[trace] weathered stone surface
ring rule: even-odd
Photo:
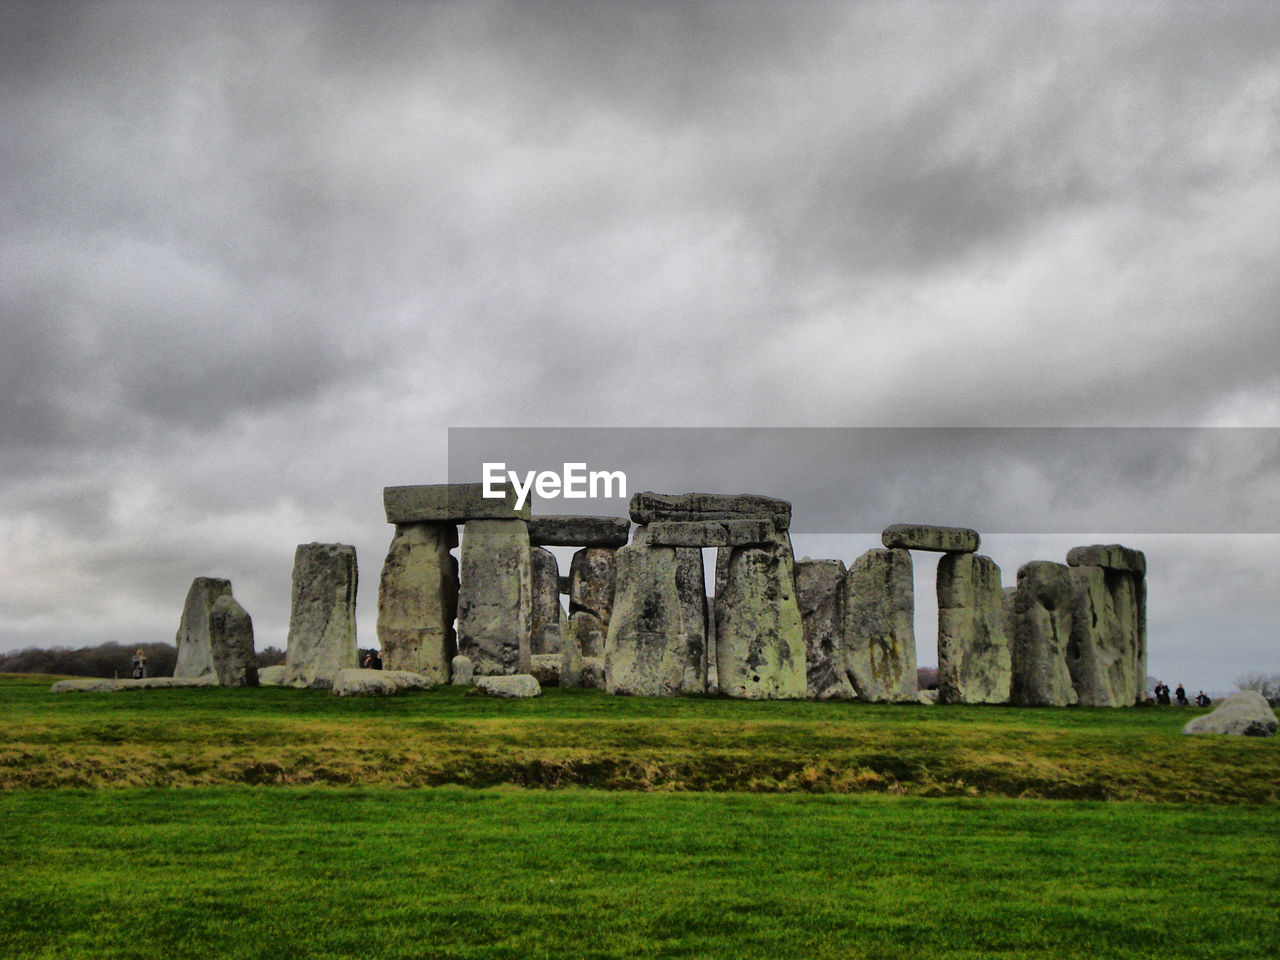
[[[531,561],[526,524],[518,520],[477,520],[465,524],[461,547],[461,581],[458,609],[458,649],[472,660],[475,676],[527,673],[531,651],[532,615]]]
[[[558,566],[556,556],[544,548],[538,547],[530,550],[532,599],[531,612],[532,619],[531,654],[559,654],[565,614],[560,602]]]
[[[407,689],[431,689],[436,686],[436,681],[429,677],[413,671],[348,668],[339,671],[333,680],[332,693],[339,696],[385,696],[394,694]]]
[[[583,686],[583,658],[578,637],[577,627],[572,618],[566,626],[561,649],[561,660],[558,684],[563,688],[574,688]],[[590,617],[588,614],[580,614],[576,616]]]
[[[452,658],[451,665],[451,685],[466,686],[472,685],[474,678],[474,666],[472,661],[469,657],[459,654]]]
[[[694,493],[668,495],[645,491],[632,496],[629,507],[631,520],[638,524],[648,524],[661,521],[701,521],[747,519],[765,519],[771,521],[779,534],[789,528],[792,505],[787,501],[758,495],[746,494],[737,495]]]
[[[1000,570],[991,558],[971,553],[947,553],[940,559],[937,572],[938,626],[938,703],[1007,703],[1010,697],[1012,673],[1011,639],[1008,632]]]
[[[230,581],[221,578],[197,577],[193,581],[188,591],[175,640],[177,655],[173,676],[178,677],[195,677],[214,673],[213,657],[209,629],[209,618],[214,604],[219,597],[232,594]]]
[[[49,688],[53,693],[76,692],[118,692],[122,691],[184,687],[212,687],[218,685],[217,676],[211,672],[195,677],[149,677],[136,679],[128,678],[121,679],[103,678],[79,678],[57,681]]]
[[[571,560],[569,592],[570,600],[569,612],[571,617],[578,612],[586,612],[592,614],[606,631],[612,614],[617,577],[617,551],[611,548],[587,548],[576,551]],[[584,647],[584,656],[603,655],[602,648],[599,654],[593,654]]]
[[[618,517],[573,516],[549,516],[545,517],[533,517],[528,521],[530,541],[532,546],[575,546],[579,547],[616,548],[623,546],[627,543],[630,530],[630,519]]]
[[[1015,629],[1012,651],[1013,675],[1011,689],[1011,702],[1027,706],[1064,706],[1078,702],[1066,661],[1067,647],[1071,632],[1073,589],[1070,575],[1065,565],[1046,561],[1033,561],[1022,566],[1018,571],[1014,613]]]
[[[560,678],[562,663],[562,656],[560,652],[545,654],[534,654],[531,658],[530,674],[538,681],[541,686],[560,686]]]
[[[1094,566],[1073,566],[1069,568],[1073,588],[1071,630],[1066,654],[1067,664],[1080,705],[1110,707],[1132,706],[1140,700],[1145,688],[1145,670],[1139,674],[1140,627],[1138,607],[1140,575],[1124,570]]]
[[[607,630],[595,616],[585,611],[578,611],[572,615],[566,623],[564,634],[565,639],[572,634],[581,656],[604,658]]]
[[[1275,736],[1277,729],[1277,718],[1266,699],[1258,691],[1242,691],[1229,696],[1214,710],[1209,714],[1194,718],[1184,726],[1183,734],[1193,734],[1237,735],[1263,737]]]
[[[842,635],[843,627],[843,601],[845,566],[841,560],[806,560],[795,563],[795,580],[797,601],[802,621],[806,652],[806,675],[807,697],[818,700],[853,699],[855,695],[845,669]]]
[[[617,582],[613,609],[605,644],[605,685],[609,693],[660,696],[705,692],[706,632],[701,551],[650,546],[645,528],[638,529],[631,543],[617,552]]]
[[[296,548],[292,579],[292,603],[286,653],[286,684],[329,688],[339,670],[356,667],[358,658],[355,614],[357,583],[356,549],[351,545],[313,543],[300,545]]]
[[[789,538],[781,532],[769,547],[750,546],[733,548],[726,566],[724,587],[715,599],[718,692],[729,697],[752,699],[802,699],[807,692],[804,630],[795,590],[794,561]]]
[[[936,705],[939,701],[939,690],[935,689],[927,689],[918,691],[917,699],[921,703],[927,705]]]
[[[898,548],[937,552],[974,553],[979,549],[980,539],[977,531],[970,529],[929,525],[893,524],[882,531],[882,542],[886,548]]]
[[[475,688],[488,695],[501,698],[526,698],[540,696],[541,688],[538,682],[531,674],[521,674],[479,677],[476,681]]]
[[[570,577],[567,575],[560,575],[558,578],[558,592],[562,595],[568,595],[570,592]]]
[[[649,525],[649,542],[654,545],[679,547],[714,548],[769,544],[776,538],[772,521],[759,519],[740,519],[735,520],[685,521],[660,521]]]
[[[1093,566],[1145,575],[1146,571],[1146,561],[1144,552],[1117,544],[1078,546],[1069,550],[1066,561],[1069,566]]]
[[[900,548],[884,549],[874,548],[857,559],[849,569],[845,579],[844,624],[843,636],[845,667],[857,698],[867,701],[911,702],[917,699],[918,686],[914,628],[914,589],[912,564],[909,551]]]
[[[259,686],[278,686],[284,684],[287,668],[283,663],[260,668],[258,669]]]
[[[518,511],[515,506],[517,497],[513,487],[508,482],[497,486],[505,495],[501,498],[485,498],[483,483],[447,484],[395,486],[384,488],[384,505],[387,522],[395,524],[424,523],[460,524],[475,520],[492,519],[527,519],[530,515],[530,497]]]
[[[582,663],[582,686],[591,689],[606,689],[604,657],[584,657]]]
[[[454,622],[457,613],[458,585],[458,563],[449,551],[458,545],[457,528],[454,524],[423,523],[397,524],[381,573],[378,598],[377,634],[386,669],[411,671],[427,676],[438,683],[448,682],[451,659],[457,650]]]
[[[258,686],[259,682],[252,621],[249,615],[231,595],[225,594],[215,600],[209,615],[209,636],[214,672],[221,686]]]

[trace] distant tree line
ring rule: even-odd
[[[147,674],[151,676],[172,676],[176,660],[176,646],[166,643],[143,643],[135,645],[124,645],[112,642],[96,646],[73,649],[66,647],[39,648],[30,647],[0,655],[0,673],[34,673],[106,678],[131,676],[132,660],[135,652],[140,648],[146,657]],[[264,667],[284,662],[285,652],[270,646],[257,652],[258,667]]]
[[[1250,671],[1243,674],[1236,679],[1236,684],[1239,690],[1244,691],[1253,690],[1260,693],[1274,706],[1280,705],[1280,673],[1267,674],[1260,671]]]

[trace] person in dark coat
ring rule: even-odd
[[[1182,684],[1180,682],[1176,689],[1175,694],[1178,705],[1183,706],[1189,705],[1185,690]]]

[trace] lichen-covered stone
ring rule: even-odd
[[[132,690],[163,689],[185,687],[211,687],[218,686],[217,676],[211,672],[195,677],[162,677],[128,678],[77,678],[58,681],[51,686],[51,692],[57,693],[72,692],[116,692]]]
[[[213,655],[209,630],[209,618],[214,604],[219,597],[231,595],[231,583],[226,579],[207,577],[198,577],[193,580],[186,597],[175,641],[177,656],[173,676],[180,678],[190,678],[214,673]]]
[[[616,592],[605,644],[605,685],[609,693],[660,696],[705,692],[705,610],[692,596],[704,597],[701,551],[649,545],[645,528],[639,528],[629,545],[618,550]]]
[[[535,547],[530,550],[532,599],[531,612],[532,619],[531,650],[532,655],[559,653],[565,616],[560,600],[558,563],[555,555],[545,548]]]
[[[606,631],[611,618],[616,587],[617,567],[617,550],[610,548],[596,548],[590,547],[576,551],[571,559],[569,579],[569,613],[571,617],[576,613],[585,612],[592,614]],[[584,647],[584,655],[598,655],[585,652]]]
[[[738,519],[732,520],[688,521],[659,521],[648,526],[649,542],[654,545],[703,548],[717,548],[752,545],[767,545],[775,540],[775,532],[772,522],[766,519]]]
[[[458,584],[458,563],[450,552],[458,544],[457,529],[453,524],[412,523],[397,525],[381,573],[378,598],[377,633],[386,669],[411,671],[427,676],[440,684],[448,681],[451,661],[457,650],[454,622],[457,614]]]
[[[225,594],[215,600],[209,616],[209,636],[214,672],[221,686],[254,687],[259,685],[252,620],[249,615],[231,595]]]
[[[843,627],[843,600],[845,569],[843,562],[838,560],[805,560],[795,563],[795,578],[797,602],[801,616],[806,650],[806,675],[807,697],[818,700],[853,699],[855,695],[845,669],[842,635]]]
[[[947,553],[940,559],[937,573],[938,623],[938,703],[1007,703],[1010,697],[1012,673],[1011,641],[1008,632],[1000,570],[991,558],[973,553]]]
[[[350,668],[338,671],[330,692],[339,696],[387,696],[409,689],[418,689],[429,690],[436,686],[436,681],[422,674],[411,671]]]
[[[312,543],[297,546],[293,570],[291,614],[286,653],[286,684],[330,688],[339,670],[356,667],[358,657],[355,614],[357,583],[356,551],[352,545]]]
[[[1277,719],[1267,700],[1258,691],[1242,691],[1228,696],[1212,713],[1191,719],[1183,728],[1183,734],[1208,734],[1265,737],[1274,736],[1277,731]]]
[[[527,519],[530,515],[530,501],[518,509],[515,505],[517,497],[511,484],[506,483],[495,486],[504,495],[499,498],[485,498],[483,483],[446,484],[396,486],[384,488],[384,505],[387,522],[395,524],[425,523],[460,524],[482,519]]]
[[[1014,613],[1015,627],[1012,662],[1011,702],[1026,706],[1064,706],[1076,703],[1077,699],[1066,660],[1067,648],[1071,632],[1073,589],[1070,575],[1065,565],[1046,561],[1032,561],[1018,570]]]
[[[724,586],[715,599],[718,693],[743,699],[800,699],[806,696],[806,650],[803,624],[796,595],[793,553],[786,533],[779,533],[771,545],[733,548],[726,565]]]
[[[882,531],[882,542],[887,549],[900,548],[935,552],[974,553],[980,548],[980,538],[978,532],[972,529],[931,525],[907,524],[894,524]]]
[[[284,684],[286,673],[286,666],[283,664],[277,664],[269,666],[258,668],[259,686],[279,686]]]
[[[606,675],[603,657],[582,657],[582,686],[589,689],[606,689]]]
[[[1087,706],[1112,707],[1131,706],[1138,702],[1145,690],[1145,673],[1139,674],[1140,627],[1138,609],[1138,575],[1121,569],[1092,566],[1070,566],[1073,590],[1071,631],[1067,649],[1067,663],[1079,704]]]
[[[541,686],[531,674],[514,674],[516,675],[486,676],[477,679],[475,685],[478,690],[487,695],[502,698],[527,698],[541,696]]]
[[[1146,571],[1146,558],[1142,551],[1116,544],[1104,545],[1096,544],[1071,548],[1067,555],[1066,561],[1068,566],[1092,566],[1144,575]]]
[[[461,545],[460,586],[458,609],[458,650],[471,659],[476,677],[528,673],[531,653],[532,610],[531,560],[526,524],[518,520],[477,520],[465,524]]]
[[[917,699],[918,686],[914,628],[914,589],[912,564],[909,551],[900,548],[884,549],[874,548],[858,558],[848,570],[845,581],[844,623],[843,640],[846,672],[858,698],[865,701],[912,702]]]
[[[542,686],[560,686],[560,677],[562,662],[562,656],[560,652],[553,653],[532,655],[530,673]]]
[[[627,544],[631,524],[628,518],[587,516],[549,516],[532,518],[528,521],[531,546],[566,546],[610,548],[615,549]]]
[[[566,625],[561,648],[561,659],[558,683],[561,688],[574,688],[583,686],[583,658],[578,636],[577,625],[572,617]],[[589,614],[578,614],[577,617],[589,617]]]
[[[474,667],[470,657],[459,654],[452,658],[451,665],[451,684],[457,686],[468,686],[473,684],[474,676]]]
[[[631,520],[642,525],[663,521],[695,521],[757,519],[769,520],[779,534],[789,528],[792,504],[783,500],[752,494],[733,495],[698,493],[676,494],[659,494],[647,491],[635,494],[631,499],[629,509]]]

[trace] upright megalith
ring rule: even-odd
[[[460,588],[458,607],[458,650],[472,660],[475,677],[527,673],[530,666],[532,623],[532,583],[530,549],[526,524],[521,520],[482,519],[466,522],[461,543]]]
[[[354,545],[311,543],[297,546],[293,568],[291,613],[286,652],[286,684],[330,688],[339,670],[358,667],[355,612],[357,585],[357,565]]]
[[[868,701],[913,702],[917,700],[918,688],[914,625],[914,590],[912,561],[908,550],[901,548],[886,549],[874,548],[859,557],[849,569],[845,579],[843,644],[845,668],[858,699]]]
[[[565,618],[565,613],[560,601],[558,563],[554,554],[542,547],[534,547],[530,550],[532,602],[531,614],[532,618],[531,651],[532,655],[559,654]]]
[[[706,607],[693,599],[703,597],[703,570],[700,550],[649,545],[645,527],[638,528],[630,544],[617,551],[617,583],[604,651],[605,687],[609,693],[666,696],[704,692],[706,683]],[[579,642],[575,627],[575,644]]]
[[[1080,704],[1094,706],[1129,706],[1138,702],[1144,693],[1146,670],[1145,555],[1140,551],[1118,545],[1093,545],[1073,548],[1067,556],[1073,586],[1072,627],[1067,652],[1067,663]]]
[[[779,530],[770,544],[732,547],[723,571],[724,583],[714,602],[718,693],[739,699],[803,699],[807,691],[806,649],[804,627],[796,594],[794,561],[790,540],[786,533]]]
[[[571,629],[576,632],[582,657],[603,657],[605,640],[613,612],[617,575],[617,550],[612,548],[587,547],[577,551],[572,557],[569,578],[569,621],[566,625],[566,633]]]
[[[846,568],[841,560],[810,560],[806,558],[795,564],[796,597],[801,616],[806,652],[806,675],[807,697],[818,700],[853,699],[855,695],[845,669],[842,635],[843,627],[843,596]]]
[[[1071,633],[1073,594],[1072,578],[1066,565],[1045,561],[1033,561],[1022,566],[1018,572],[1014,608],[1014,634],[1012,652],[1011,702],[1026,706],[1063,706],[1077,703],[1077,698],[1067,663],[1067,648]]]
[[[186,597],[175,641],[177,656],[173,676],[180,678],[194,678],[215,672],[210,634],[210,617],[214,604],[220,596],[231,596],[231,585],[229,580],[209,577],[198,577],[193,580]]]
[[[209,632],[213,669],[220,686],[255,687],[259,684],[252,620],[242,606],[228,593],[218,597],[211,608],[209,618]]]
[[[450,676],[450,664],[457,651],[454,623],[458,599],[458,565],[450,550],[458,545],[457,526],[447,523],[398,523],[382,569],[378,597],[377,632],[385,669],[416,672],[438,683],[447,683]]]
[[[940,560],[937,573],[938,625],[938,703],[1007,703],[1010,695],[1012,674],[1012,655],[999,568],[991,558],[973,553],[946,553]]]

